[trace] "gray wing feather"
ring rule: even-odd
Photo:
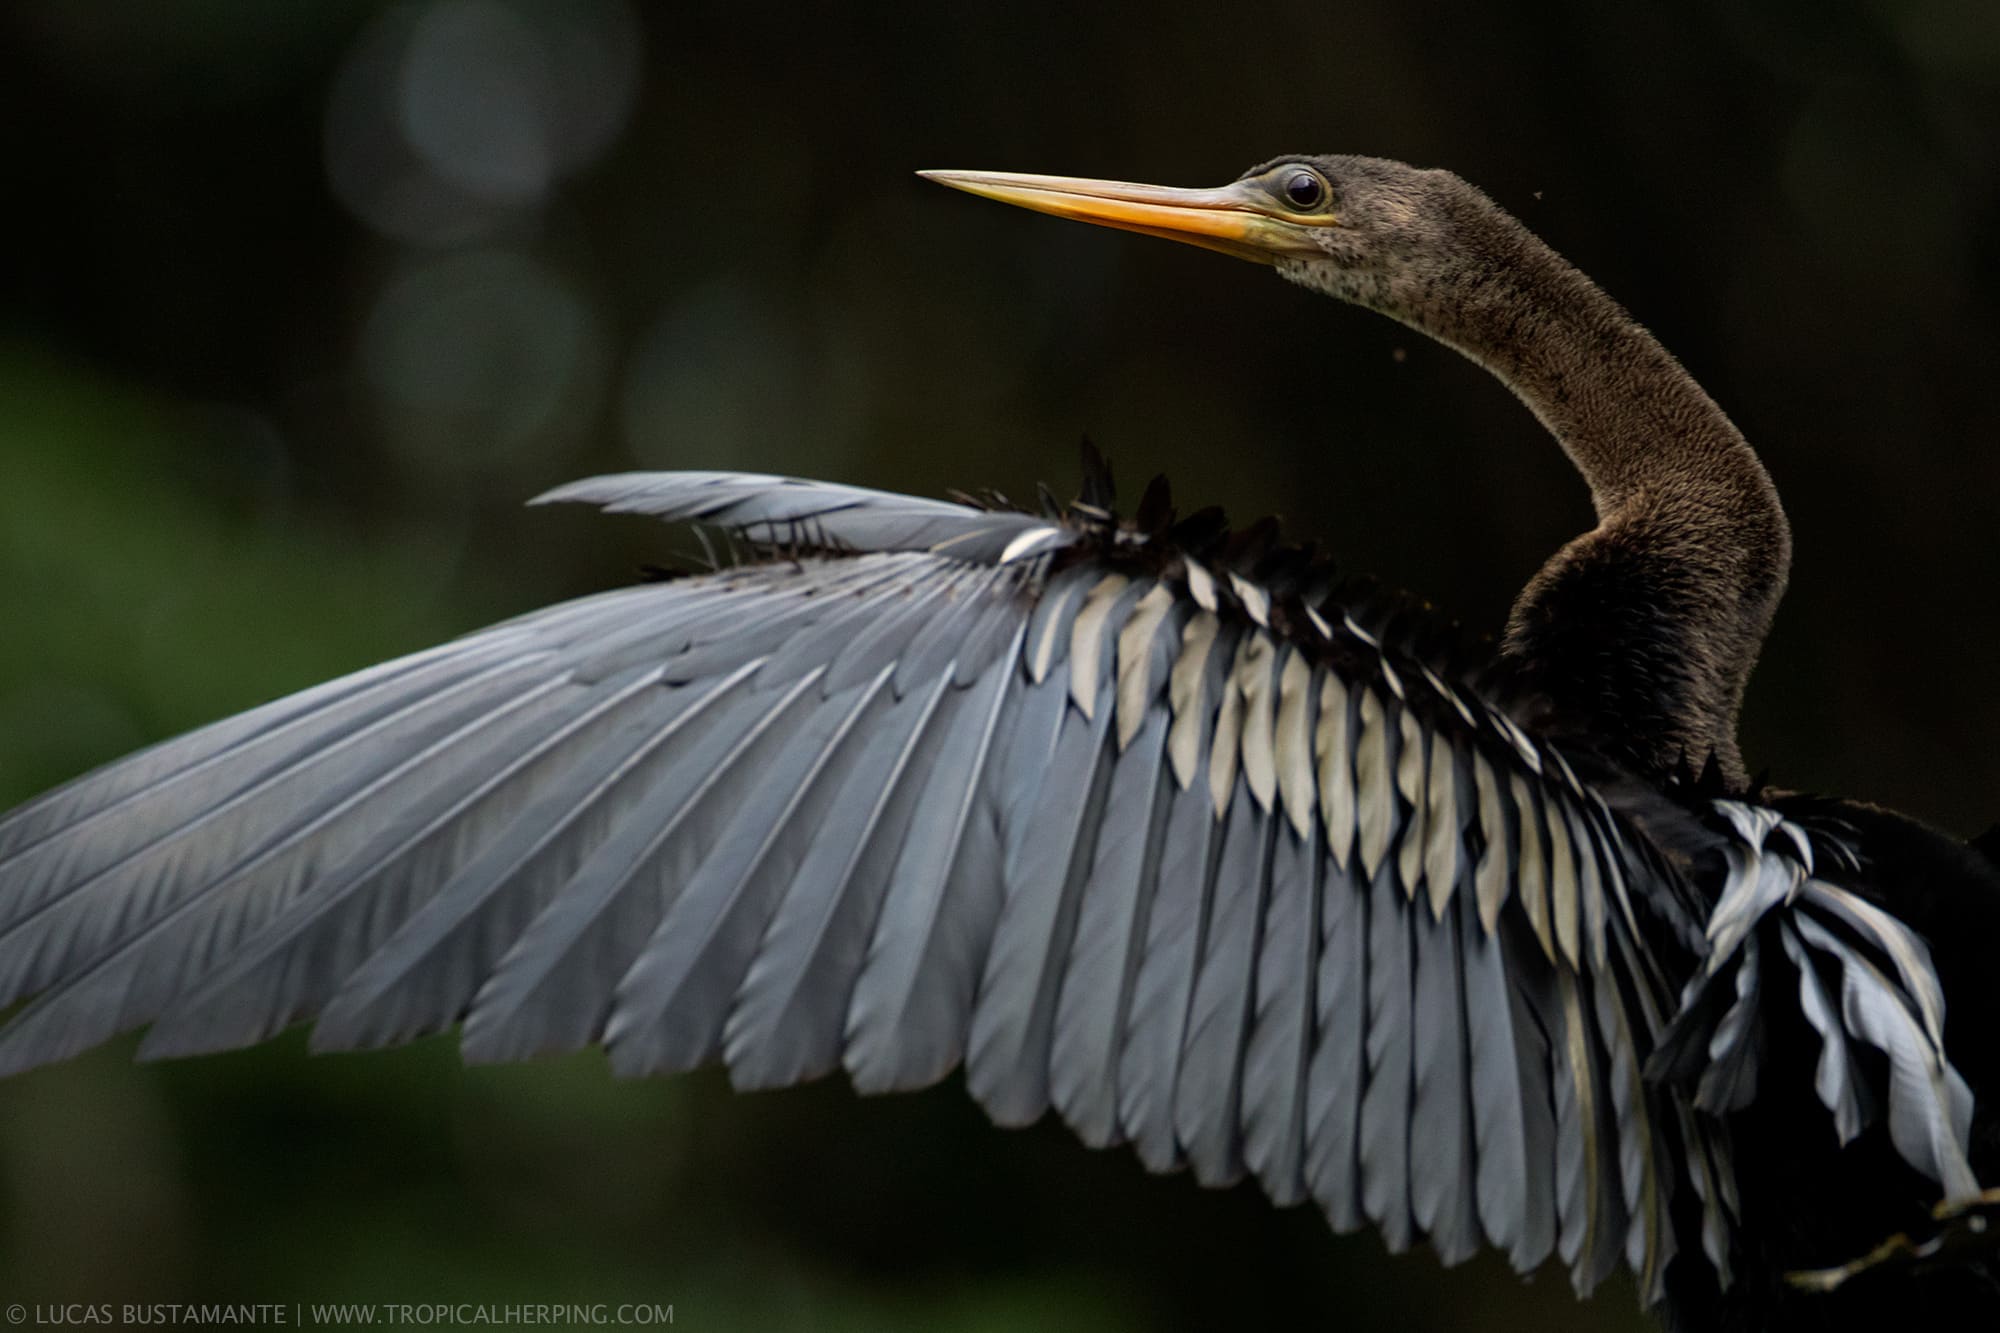
[[[999,1124],[1027,1124],[1050,1106],[1058,1011],[1096,841],[1106,819],[1116,750],[1110,740],[1117,686],[1111,649],[1123,617],[1145,589],[1099,578],[1069,619],[1045,619],[1039,632],[1069,640],[1067,681],[1053,668],[1033,688],[1059,691],[1035,710],[1056,709],[1054,740],[1039,768],[1022,769],[1046,743],[1047,732],[1031,723],[1025,753],[1011,758],[1010,786],[1033,799],[1009,802],[1024,815],[1018,833],[1006,842],[1005,876],[1010,890],[986,963],[969,1037],[968,1088]],[[1029,643],[1030,654],[1045,655],[1046,644]],[[1080,1085],[1082,1071],[1071,1072],[1070,1084]]]
[[[1044,787],[1059,771],[1053,762],[1058,745],[1074,713],[1070,703],[1067,679],[1053,674],[1038,682],[1030,678],[1021,685],[1012,734],[998,760],[995,799],[1003,832],[1002,854],[1005,865],[1018,865],[1037,835],[1035,812],[1045,798]]]
[[[806,852],[751,964],[724,1032],[725,1054],[732,1080],[742,1088],[782,1087],[823,1075],[839,1067],[847,1013],[890,872],[928,775],[950,728],[935,724],[951,685],[940,679],[928,691],[900,700],[869,738],[867,748],[821,824],[824,831]]]
[[[1366,978],[1366,1078],[1361,1098],[1358,1137],[1361,1197],[1364,1212],[1377,1225],[1392,1253],[1407,1249],[1414,1236],[1409,1194],[1411,1084],[1413,1075],[1410,903],[1396,879],[1393,856],[1379,864],[1367,889],[1369,899]]]
[[[1200,954],[1202,920],[1214,877],[1214,850],[1220,842],[1205,781],[1172,792],[1165,820],[1158,877],[1149,915],[1117,1072],[1120,1126],[1148,1168],[1162,1172],[1177,1169],[1184,1161],[1174,1124],[1174,1098]]]
[[[10,894],[0,905],[0,927],[34,907],[39,897],[27,888],[28,854],[64,835],[73,841],[88,829],[95,832],[93,851],[102,857],[135,845],[146,832],[190,817],[215,800],[214,780],[245,784],[260,769],[282,765],[284,755],[311,754],[384,698],[411,684],[408,677],[422,673],[435,678],[464,667],[465,645],[450,644],[343,677],[140,751],[112,766],[77,778],[10,812],[0,827],[0,870],[9,876]]]
[[[1558,1255],[1575,1275],[1585,1271],[1584,1257],[1591,1219],[1592,1195],[1589,1174],[1594,1164],[1594,1120],[1580,1100],[1580,1079],[1588,1074],[1588,1059],[1581,1032],[1564,1013],[1560,976],[1550,976],[1528,993],[1538,1022],[1549,1035],[1549,1070],[1554,1110],[1555,1186]]]
[[[1363,1224],[1359,1146],[1362,1093],[1368,1082],[1367,1062],[1370,915],[1371,897],[1358,860],[1349,860],[1346,870],[1330,874],[1321,899],[1318,938],[1319,953],[1316,992],[1317,1043],[1308,1073],[1307,1171],[1313,1194],[1337,1231],[1353,1231]]]
[[[1829,923],[1843,927],[1888,961],[1900,991],[1916,1017],[1929,1044],[1941,1048],[1944,1040],[1944,1004],[1941,985],[1924,942],[1890,915],[1858,895],[1839,889],[1824,880],[1808,877],[1800,890],[1811,910],[1828,918]]]
[[[871,681],[842,692],[802,718],[736,811],[719,844],[692,871],[629,971],[619,981],[613,1010],[603,1035],[616,1070],[632,1073],[670,1072],[697,1067],[719,1057],[724,1021],[785,884],[817,833],[820,821],[859,748],[856,730],[878,714],[890,669],[885,665]]]
[[[726,580],[663,585],[659,593],[670,600],[666,608],[649,607],[621,623],[613,622],[574,646],[572,678],[590,684],[635,669],[666,667],[661,678],[668,684],[681,684],[713,674],[706,667],[718,659],[713,645],[735,643],[741,651],[725,658],[730,668],[748,657],[765,656],[774,640],[755,638],[775,621],[781,635],[795,625],[802,610],[812,615],[803,589],[769,584],[745,571]],[[845,591],[864,591],[903,572],[884,563],[855,561],[845,568],[825,570],[822,603]]]
[[[1502,939],[1483,928],[1475,896],[1460,893],[1459,908],[1475,1158],[1474,1192],[1483,1231],[1493,1245],[1505,1249],[1516,1270],[1530,1271],[1548,1257],[1555,1240],[1555,1211],[1551,1172],[1553,1129],[1545,1048],[1539,1036],[1516,1025],[1520,1004],[1508,976]]]
[[[1120,1125],[1144,1163],[1156,1172],[1177,1169],[1184,1160],[1174,1123],[1174,1100],[1200,957],[1203,927],[1213,886],[1220,839],[1206,774],[1191,766],[1184,773],[1177,767],[1161,848],[1159,878],[1150,909],[1118,1071]],[[1229,683],[1236,629],[1220,626],[1211,649],[1190,663],[1182,714],[1174,718],[1169,734],[1170,752],[1177,736],[1186,739],[1189,755],[1210,755],[1216,716]]]
[[[1572,1272],[1573,1283],[1579,1291],[1590,1291],[1610,1276],[1624,1256],[1631,1222],[1619,1161],[1621,1138],[1627,1127],[1620,1122],[1616,1109],[1618,1088],[1609,1041],[1596,1020],[1594,977],[1585,975],[1574,979],[1575,1003],[1568,1010],[1572,1024],[1581,1031],[1588,1069],[1580,1085],[1589,1091],[1585,1106],[1588,1152],[1586,1184],[1590,1196],[1586,1240],[1580,1269]]]
[[[202,761],[134,791],[117,767],[82,780],[66,806],[79,812],[73,822],[25,840],[0,868],[7,881],[5,916],[0,929],[0,1003],[49,984],[56,960],[93,956],[126,920],[199,891],[248,855],[308,822],[312,810],[336,804],[340,793],[408,756],[414,732],[477,713],[491,695],[520,674],[524,640],[507,634],[446,656],[382,685],[336,701],[308,726],[275,727],[217,758],[219,773],[201,781]],[[54,927],[66,942],[60,955],[41,944]],[[94,800],[99,783],[121,794],[114,800]],[[149,769],[161,752],[143,756]]]
[[[383,1045],[442,1030],[460,1019],[501,955],[568,880],[584,859],[658,779],[658,769],[678,756],[669,746],[691,711],[705,708],[733,686],[733,678],[699,688],[646,690],[632,711],[614,715],[609,735],[544,790],[495,838],[439,887],[338,989],[312,1031],[316,1050],[359,1049]]]
[[[1117,1079],[1119,1049],[1126,1030],[1153,897],[1161,871],[1161,850],[1172,787],[1164,756],[1169,714],[1163,704],[1149,708],[1145,721],[1110,770],[1085,887],[1057,1001],[1050,1057],[1050,1099],[1067,1123],[1089,1147],[1104,1147],[1120,1139]]]
[[[1842,1020],[1849,1032],[1879,1050],[1888,1060],[1887,1117],[1891,1139],[1904,1159],[1941,1184],[1949,1201],[1974,1197],[1980,1190],[1966,1159],[1972,1104],[1969,1088],[1928,1039],[1919,1017],[1875,965],[1810,916],[1801,915],[1795,922],[1804,942],[1840,961]]]
[[[616,830],[598,846],[501,959],[474,998],[465,1021],[461,1048],[470,1061],[501,1061],[576,1049],[597,1040],[611,1007],[613,989],[684,884],[671,873],[716,840],[740,797],[754,785],[760,761],[782,751],[788,722],[802,710],[810,678],[775,698],[750,689],[745,670],[728,696],[706,711],[684,739],[688,746]]]
[[[872,679],[884,671],[891,671],[914,652],[921,637],[933,631],[933,626],[947,607],[970,593],[975,577],[968,572],[955,572],[947,577],[924,580],[902,596],[900,606],[874,607],[859,618],[851,633],[817,635],[817,654],[830,665],[822,684],[823,698]]]
[[[1024,666],[1031,679],[1039,684],[1065,661],[1071,644],[1074,621],[1085,597],[1103,576],[1101,571],[1089,566],[1079,566],[1051,578],[1029,617],[1024,646]]]
[[[1598,1030],[1607,1036],[1605,1055],[1611,1114],[1617,1133],[1617,1182],[1626,1219],[1623,1253],[1627,1264],[1640,1279],[1642,1290],[1653,1289],[1663,1266],[1661,1239],[1668,1234],[1666,1203],[1653,1157],[1653,1136],[1645,1089],[1635,1054],[1635,1038],[1613,976],[1608,968],[1594,975],[1593,993]]]
[[[10,927],[4,945],[7,956],[44,959],[44,973],[56,971],[59,959],[65,974],[0,1034],[0,1070],[12,1070],[65,1057],[156,1017],[168,1003],[306,886],[319,867],[350,855],[397,813],[395,799],[410,778],[459,744],[475,740],[545,693],[546,685],[530,685],[532,659],[494,668],[472,689],[426,709],[393,736],[382,735],[345,771],[325,775],[322,789],[287,792],[288,801],[261,811],[282,830],[274,836],[256,827],[255,812],[229,836],[195,844],[178,832],[77,882]]]
[[[1755,1097],[1761,1050],[1760,944],[1756,936],[1747,936],[1740,946],[1742,964],[1734,969],[1735,994],[1708,1043],[1708,1059],[1698,1084],[1697,1105],[1713,1114],[1722,1115],[1748,1106]]]
[[[1009,894],[985,966],[969,1035],[968,1088],[999,1124],[1030,1124],[1049,1107],[1054,1026],[1065,964],[1075,935],[1080,898],[1091,860],[1091,845],[1109,792],[1113,683],[1101,673],[1094,720],[1065,705],[1053,751],[1037,781],[1020,838],[1011,843],[1005,865]],[[1039,688],[1069,690],[1050,681]]]
[[[1785,922],[1779,934],[1783,949],[1799,975],[1801,1012],[1817,1033],[1821,1043],[1821,1054],[1816,1066],[1815,1088],[1823,1103],[1833,1113],[1838,1136],[1843,1145],[1859,1135],[1866,1121],[1847,1037],[1837,1009],[1794,924]]]
[[[1019,679],[1010,655],[992,664],[983,680],[962,692],[961,702],[887,887],[882,911],[856,983],[848,1015],[844,1063],[857,1088],[865,1092],[924,1086],[944,1076],[961,1058],[975,989],[1000,903],[997,832],[983,788],[994,740]]]
[[[1212,1187],[1230,1184],[1244,1175],[1240,1105],[1244,1056],[1251,1009],[1259,929],[1269,877],[1278,817],[1258,806],[1246,775],[1238,774],[1215,866],[1213,891],[1207,895],[1208,910],[1174,1095],[1174,1128],[1197,1180]]]
[[[933,552],[985,564],[1041,553],[1074,543],[1078,535],[1048,520],[1025,514],[983,511],[969,506],[829,483],[751,474],[679,472],[622,474],[588,479],[556,488],[538,497],[535,503],[577,502],[597,505],[608,512],[649,514],[668,520],[698,521],[773,543],[842,546],[860,550]]]
[[[237,947],[229,960],[156,1020],[141,1049],[148,1058],[190,1054],[251,1044],[323,1009],[341,983],[370,957],[437,884],[447,881],[505,828],[521,818],[526,799],[580,749],[600,743],[608,721],[628,714],[642,696],[658,691],[657,667],[606,690],[580,692],[532,715],[510,730],[493,736],[474,753],[453,757],[484,776],[472,784],[433,784],[371,842],[328,874],[316,892],[301,895]]]
[[[1117,754],[1099,759],[1109,771],[1101,812],[1086,819],[1096,829],[1075,932],[1058,996],[1051,1050],[1050,1098],[1067,1123],[1091,1146],[1105,1146],[1121,1138],[1118,1084],[1119,1049],[1126,1030],[1161,864],[1164,822],[1173,794],[1166,749],[1172,716],[1166,686],[1189,607],[1177,606],[1166,586],[1142,583],[1129,590],[1124,617],[1115,606],[1106,633],[1117,657],[1108,674],[1112,700],[1099,699],[1098,711],[1114,710]]]
[[[1243,1076],[1243,1157],[1275,1204],[1289,1206],[1307,1198],[1306,1156],[1309,1072],[1314,1043],[1316,961],[1318,950],[1318,904],[1323,873],[1331,858],[1325,855],[1316,824],[1302,837],[1288,824],[1274,832],[1275,848],[1256,969],[1254,1007]]]
[[[1020,631],[1021,606],[1004,592],[1010,572],[988,572],[965,583],[964,592],[929,622],[897,664],[891,683],[898,697],[923,686],[940,675],[950,676],[963,690],[986,677],[989,665]]]
[[[1463,971],[1455,912],[1434,919],[1428,911],[1412,912],[1411,928],[1415,946],[1413,1036],[1414,1067],[1411,1130],[1410,1193],[1413,1219],[1430,1238],[1442,1261],[1450,1265],[1470,1257],[1480,1242],[1475,1197],[1473,1139],[1467,1086],[1470,1060],[1464,1010]],[[1433,762],[1450,763],[1450,755],[1433,753]],[[1470,885],[1458,884],[1454,891],[1464,893]]]

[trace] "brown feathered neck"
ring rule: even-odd
[[[1576,735],[1646,774],[1714,760],[1731,787],[1746,780],[1735,732],[1743,693],[1787,578],[1790,533],[1772,481],[1741,433],[1675,359],[1614,300],[1480,192],[1452,175],[1366,159],[1326,159],[1340,192],[1341,225],[1327,230],[1328,259],[1281,266],[1287,277],[1398,319],[1488,368],[1521,398],[1555,437],[1589,485],[1599,524],[1561,549],[1531,580],[1514,605],[1503,647],[1549,704],[1544,729]]]

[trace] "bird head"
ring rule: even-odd
[[[1413,168],[1390,160],[1350,156],[1286,156],[1255,168],[1227,185],[1209,188],[1179,188],[1117,181],[1000,172],[926,171],[918,174],[949,187],[1053,215],[1187,243],[1272,266],[1290,280],[1357,304],[1382,307],[1390,285],[1422,265],[1422,256],[1444,252],[1456,197],[1468,189],[1451,173]]]

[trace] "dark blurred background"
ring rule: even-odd
[[[559,480],[632,467],[742,467],[935,493],[953,485],[1069,489],[1085,432],[1134,484],[1169,470],[1184,501],[1269,512],[1491,631],[1538,561],[1590,522],[1584,488],[1505,390],[1439,348],[1212,255],[1031,217],[922,185],[914,168],[984,166],[1208,185],[1280,151],[1359,151],[1454,167],[1513,209],[1650,323],[1763,448],[1798,534],[1794,583],[1751,694],[1744,748],[1778,785],[1865,794],[1971,835],[2000,814],[2000,388],[2000,11],[1989,0],[1604,3],[1100,3],[1042,17],[1019,5],[467,0],[174,0],[116,7],[45,0],[0,9],[0,180],[0,806],[176,730],[529,607],[624,580],[684,541],[648,523],[518,507]],[[307,1059],[297,1038],[239,1056],[135,1069],[128,1045],[0,1086],[0,1291],[8,1300],[654,1301],[694,1328],[1047,1329],[1637,1327],[1629,1287],[1574,1309],[1560,1272],[1523,1286],[1490,1261],[1444,1275],[1427,1253],[1388,1263],[1372,1236],[1335,1241],[1315,1216],[1144,1176],[1125,1154],[1085,1154],[1058,1129],[996,1134],[957,1089],[860,1104],[842,1085],[736,1099],[718,1077],[617,1085],[597,1060],[465,1071],[446,1041],[370,1058]]]

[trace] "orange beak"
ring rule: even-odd
[[[1199,246],[1255,262],[1272,264],[1290,255],[1308,256],[1323,253],[1311,240],[1311,227],[1333,223],[1333,217],[1298,218],[1281,213],[1268,193],[1248,180],[1210,189],[1186,189],[1114,181],[996,172],[920,171],[919,176],[959,190],[1057,216]]]

